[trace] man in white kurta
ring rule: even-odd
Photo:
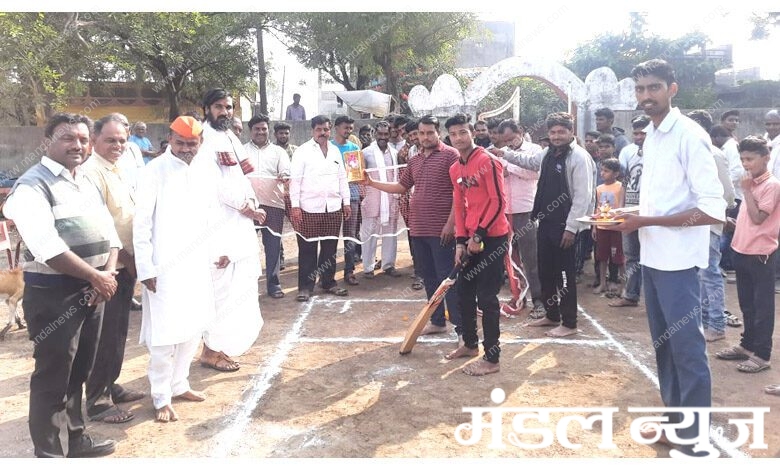
[[[210,200],[208,209],[211,231],[211,250],[212,274],[217,312],[216,318],[208,327],[203,337],[205,344],[200,358],[201,364],[219,371],[230,372],[238,370],[240,365],[230,357],[243,354],[255,341],[263,324],[258,299],[258,279],[261,274],[258,242],[252,219],[256,218],[261,224],[265,219],[265,212],[258,208],[254,192],[248,179],[242,170],[247,159],[244,147],[230,129],[232,117],[232,99],[223,89],[208,91],[203,101],[206,120],[203,133],[204,142],[195,164],[203,168],[212,184],[204,188]]]
[[[364,245],[362,253],[364,272],[364,277],[372,278],[374,274],[374,258],[376,253],[377,241],[381,236],[382,242],[382,251],[381,258],[383,271],[392,275],[395,271],[395,264],[397,249],[398,196],[369,187],[367,187],[365,197],[362,202],[361,209],[363,220],[361,227],[360,239]],[[373,179],[384,182],[394,182],[398,181],[397,152],[392,146],[388,145],[390,136],[390,125],[385,121],[377,123],[375,136],[376,140],[363,151],[366,171]]]
[[[195,401],[203,401],[203,395],[190,389],[188,379],[190,364],[198,348],[203,332],[216,315],[208,246],[208,222],[203,219],[204,209],[208,202],[203,188],[209,183],[192,162],[201,144],[201,123],[190,117],[179,117],[171,126],[168,149],[160,156],[151,161],[142,171],[136,198],[136,211],[133,223],[133,241],[138,278],[143,284],[141,343],[146,344],[150,352],[149,375],[152,397],[158,422],[176,421],[177,416],[170,404],[173,396]]]

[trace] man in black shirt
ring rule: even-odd
[[[531,217],[538,220],[537,247],[539,266],[539,274],[546,317],[530,322],[530,326],[556,326],[547,335],[553,337],[565,337],[577,334],[577,307],[575,259],[575,248],[574,243],[576,234],[588,226],[575,220],[590,214],[595,206],[595,172],[593,160],[585,149],[576,144],[573,131],[573,117],[567,113],[552,113],[545,119],[551,144],[541,154],[527,155],[490,148],[492,153],[517,166],[535,171],[541,170]]]

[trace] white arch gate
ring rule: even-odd
[[[481,74],[463,91],[457,79],[449,74],[443,74],[437,78],[430,90],[421,85],[414,86],[409,94],[409,105],[415,116],[431,114],[441,117],[449,116],[458,112],[465,112],[475,116],[479,102],[498,86],[515,77],[532,77],[548,83],[562,99],[568,100],[576,111],[577,125],[577,135],[583,135],[586,130],[596,127],[592,123],[594,110],[605,106],[613,110],[635,110],[637,105],[634,93],[634,81],[629,77],[618,81],[614,72],[609,67],[602,67],[591,71],[583,82],[572,71],[557,62],[536,58],[512,57],[496,63]]]

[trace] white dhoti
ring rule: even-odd
[[[215,320],[211,323],[203,336],[206,346],[213,351],[220,351],[229,356],[239,356],[246,352],[256,340],[263,325],[263,321],[258,300],[258,278],[260,274],[258,259],[246,258],[236,262],[232,262],[224,269],[212,268],[212,274],[217,312]]]
[[[150,354],[148,373],[151,389],[151,395],[155,410],[171,404],[172,396],[181,395],[191,389],[188,380],[191,363],[200,345],[200,338],[196,337],[189,341],[173,345],[157,346],[148,346]]]
[[[397,248],[397,236],[395,235],[397,223],[397,219],[391,218],[388,223],[382,224],[380,217],[364,217],[361,226],[361,231],[360,238],[363,243],[362,256],[364,272],[372,272],[374,267],[374,260],[377,246],[377,242],[381,237],[381,252],[382,270],[386,270],[395,267]]]

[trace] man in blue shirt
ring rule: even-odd
[[[357,182],[349,183],[350,195],[350,205],[353,216],[346,220],[343,227],[345,267],[344,270],[344,279],[347,284],[352,285],[357,285],[360,283],[354,273],[356,261],[356,241],[359,231],[359,220],[358,213],[360,206],[360,186]],[[339,148],[343,159],[348,152],[359,152],[360,148],[348,139],[354,128],[354,120],[348,116],[344,115],[340,115],[335,118],[334,123],[335,134],[332,143]],[[345,158],[344,164],[349,175],[349,168]]]
[[[133,134],[129,137],[129,141],[138,145],[142,152],[144,163],[147,164],[158,154],[154,149],[150,140],[147,136],[147,127],[145,123],[138,121],[133,128]]]

